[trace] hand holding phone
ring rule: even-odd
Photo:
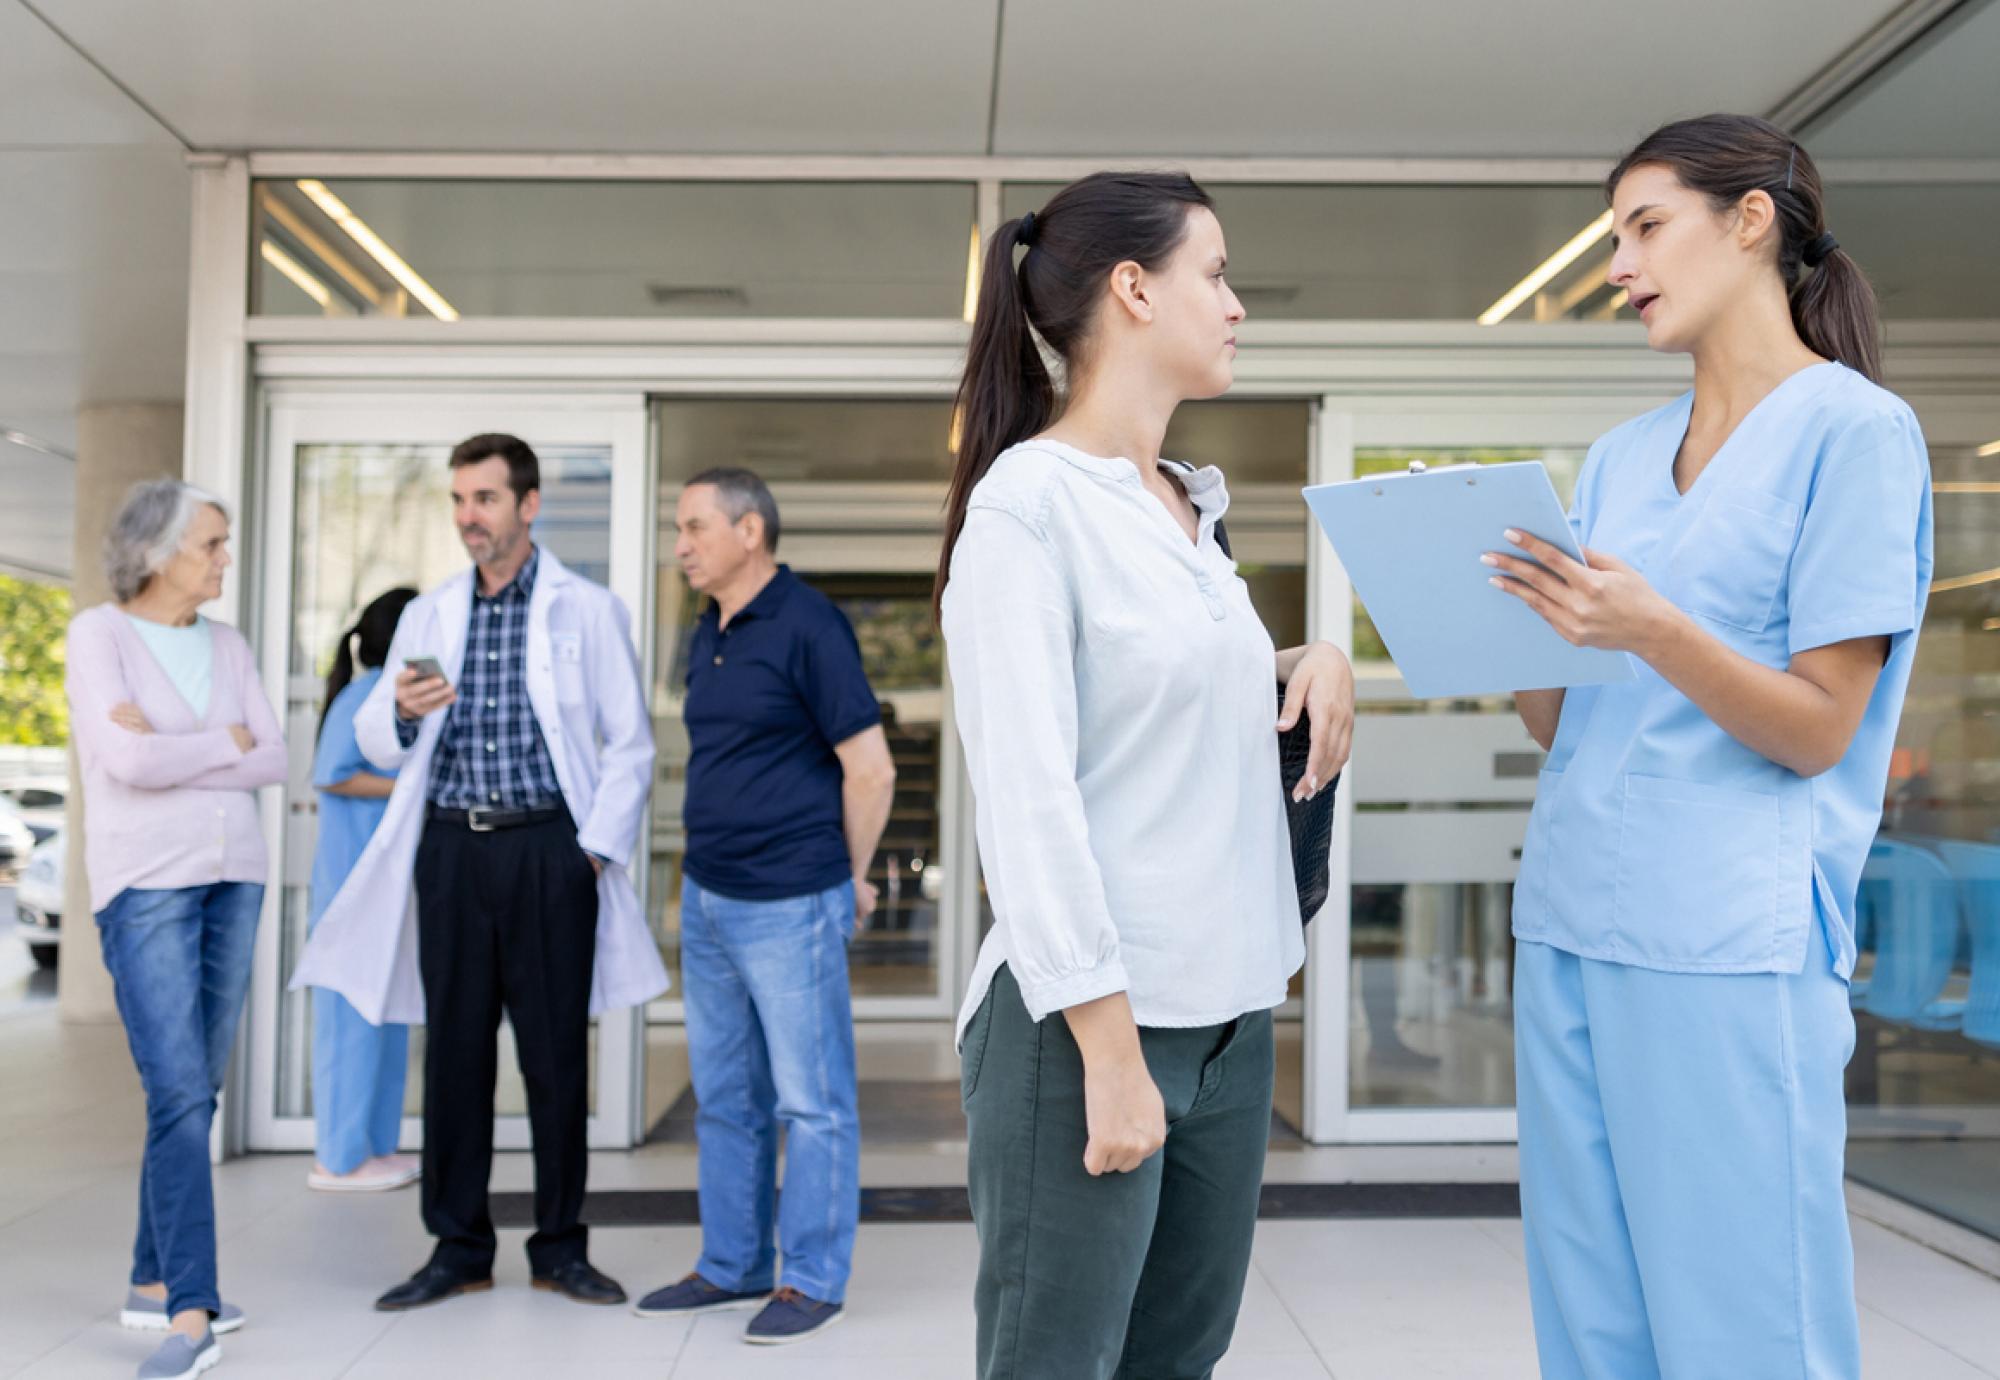
[[[397,678],[395,699],[399,716],[407,721],[416,721],[453,703],[457,694],[447,679],[441,665],[434,655],[405,657],[405,668]]]

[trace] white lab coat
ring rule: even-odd
[[[625,607],[610,591],[569,571],[543,547],[530,603],[525,674],[527,692],[583,848],[607,860],[600,877],[597,945],[589,1012],[640,1004],[665,991],[670,982],[640,909],[631,873],[649,795],[655,752],[646,700]],[[411,748],[403,748],[395,731],[395,678],[406,656],[435,655],[454,684],[459,682],[468,631],[475,571],[469,570],[411,602],[398,623],[384,675],[356,715],[355,732],[362,754],[384,770],[400,770],[384,818],[315,929],[289,984],[292,989],[318,985],[339,992],[370,1022],[422,1023],[425,1011],[418,962],[413,864],[425,823],[431,761],[447,712],[427,715]]]

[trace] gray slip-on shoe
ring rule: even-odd
[[[135,1290],[128,1290],[128,1297],[119,1315],[120,1326],[135,1330],[161,1332],[169,1330],[170,1321],[165,1300],[146,1297]],[[211,1318],[211,1330],[217,1334],[231,1333],[244,1326],[245,1316],[240,1307],[224,1302],[219,1315]]]
[[[186,1380],[218,1364],[221,1358],[221,1349],[214,1334],[211,1330],[197,1343],[181,1333],[173,1333],[151,1357],[141,1365],[137,1373],[137,1380]]]

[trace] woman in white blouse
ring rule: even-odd
[[[1064,188],[1040,211],[1003,225],[988,246],[968,363],[959,394],[961,436],[937,589],[962,735],[975,788],[979,849],[996,914],[960,1022],[972,1203],[980,1238],[977,1363],[981,1377],[1205,1376],[1228,1347],[1248,1266],[1269,1125],[1273,1072],[1271,1017],[1304,953],[1279,775],[1277,732],[1306,710],[1315,746],[1300,795],[1325,787],[1346,759],[1354,712],[1351,668],[1330,644],[1276,651],[1213,530],[1229,503],[1222,473],[1162,460],[1159,449],[1176,405],[1229,387],[1242,306],[1226,283],[1223,233],[1205,192],[1182,174],[1097,174]],[[1060,404],[1035,336],[1062,358],[1068,386]]]

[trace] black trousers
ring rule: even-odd
[[[535,1232],[526,1243],[532,1271],[539,1276],[586,1254],[587,1230],[579,1221],[586,1189],[589,1006],[597,919],[596,876],[568,817],[485,833],[427,819],[414,867],[419,911],[420,970],[427,1007],[422,1198],[425,1226],[439,1240],[432,1260],[470,1274],[489,1272],[497,1246],[487,1198],[492,1155],[498,1027],[503,1008],[512,1026],[525,1087],[535,1163]]]

